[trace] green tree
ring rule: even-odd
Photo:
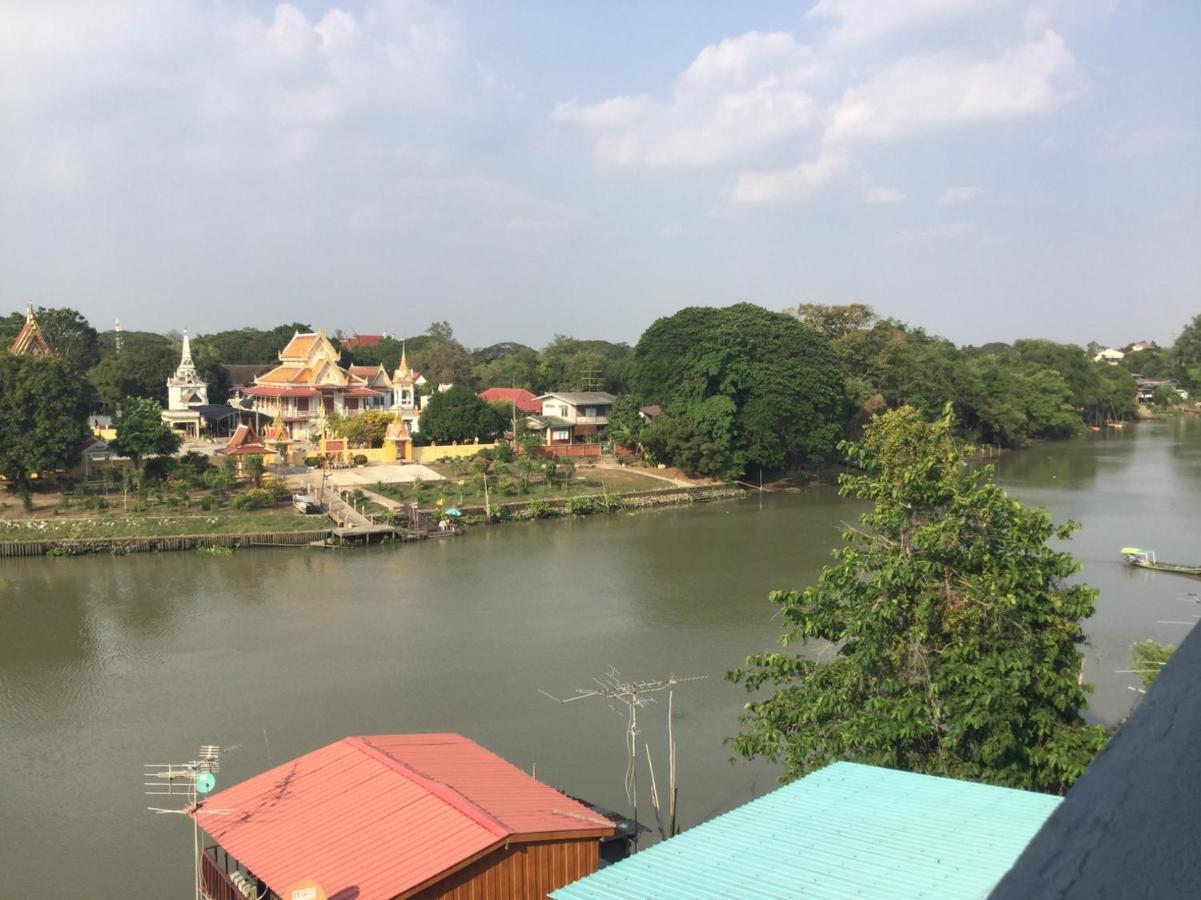
[[[312,326],[304,323],[294,322],[266,330],[248,327],[199,336],[198,341],[208,345],[223,362],[234,364],[271,364],[278,362],[278,355],[295,333],[307,333],[313,331]]]
[[[879,318],[871,306],[859,303],[841,305],[801,304],[785,311],[833,341],[852,332],[861,331],[870,327]]]
[[[729,677],[753,692],[770,685],[776,692],[748,704],[734,746],[738,755],[783,760],[787,779],[840,759],[1037,790],[1062,792],[1077,778],[1104,742],[1104,730],[1081,719],[1089,687],[1081,683],[1083,619],[1092,614],[1096,591],[1067,581],[1080,568],[1069,554],[1047,546],[1070,536],[1076,525],[1055,526],[1045,510],[1024,508],[995,485],[991,468],[966,468],[964,447],[955,439],[950,414],[931,424],[916,410],[904,406],[869,423],[862,444],[846,446],[860,473],[843,477],[842,492],[874,503],[811,588],[771,594],[789,625],[781,643],[827,642],[818,658],[774,651],[753,656]]]
[[[332,432],[337,436],[347,438],[352,447],[362,447],[373,448],[382,446],[387,429],[393,418],[392,414],[380,411],[371,411],[352,416],[340,416],[332,414],[326,418]]]
[[[1173,345],[1172,354],[1175,370],[1175,375],[1180,384],[1191,393],[1201,392],[1201,314],[1198,314],[1185,326]]]
[[[441,342],[450,342],[454,340],[454,332],[452,327],[448,321],[443,320],[432,322],[425,333]]]
[[[30,476],[35,473],[70,468],[80,460],[82,442],[87,438],[88,393],[86,384],[66,361],[58,357],[16,356],[0,351],[0,471],[28,506],[30,499]]]
[[[263,455],[253,454],[245,457],[245,470],[251,481],[253,486],[257,488],[261,486],[265,470],[265,464]]]
[[[98,362],[100,356],[98,335],[87,319],[74,309],[38,307],[35,314],[39,325],[53,353],[62,358],[78,371],[85,372]]]
[[[636,447],[640,439],[644,424],[637,399],[631,394],[624,394],[617,397],[610,410],[609,417],[608,434],[615,443],[632,448]]]
[[[179,349],[163,336],[146,333],[136,333],[126,336],[122,350],[107,353],[89,373],[88,377],[99,397],[101,408],[113,414],[123,399],[130,396],[152,398],[161,405],[166,403],[166,381],[179,364]]]
[[[162,421],[160,405],[153,399],[129,397],[122,402],[122,412],[116,426],[117,435],[111,445],[116,452],[129,458],[141,474],[144,469],[146,457],[176,453],[181,443],[180,435]]]
[[[635,350],[633,388],[643,402],[662,404],[669,419],[644,433],[644,443],[658,448],[688,448],[688,453],[671,461],[682,467],[683,458],[705,458],[722,469],[714,473],[733,478],[748,469],[776,471],[826,456],[832,451],[846,413],[842,367],[828,340],[790,316],[745,303],[721,309],[692,307],[655,322],[643,334]]]
[[[427,380],[433,389],[442,384],[458,385],[470,387],[473,383],[474,361],[469,353],[457,342],[440,340],[432,343],[413,356],[413,365]]]
[[[420,420],[421,433],[432,440],[444,443],[456,441],[469,442],[478,437],[481,441],[490,441],[503,431],[508,421],[507,417],[482,399],[467,386],[457,385],[444,392],[433,394],[424,406]]]

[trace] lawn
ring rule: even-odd
[[[116,509],[85,517],[61,517],[19,520],[0,520],[0,541],[80,539],[218,534],[260,533],[317,530],[328,527],[328,521],[324,516],[300,514],[289,505],[281,505],[275,508],[249,511],[223,510],[191,515],[182,514],[165,516],[122,512]]]
[[[490,477],[488,499],[494,504],[530,500],[545,500],[584,495],[659,490],[673,486],[670,482],[642,474],[633,470],[602,467],[580,467],[569,482],[531,483],[525,493],[516,488],[506,491],[498,488],[496,479]],[[446,505],[482,506],[485,502],[484,488],[479,480],[462,473],[451,464],[434,463],[429,466],[444,476],[448,481],[423,485],[419,491],[411,484],[383,484],[381,493],[400,501],[418,500],[423,508],[433,507],[440,497]]]

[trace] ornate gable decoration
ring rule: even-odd
[[[9,352],[15,355],[23,355],[48,356],[53,354],[34,315],[31,303],[27,308],[26,321],[9,347]]]

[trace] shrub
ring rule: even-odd
[[[564,506],[567,513],[572,516],[583,516],[592,514],[596,512],[601,508],[601,504],[592,497],[582,496],[569,498]]]
[[[210,495],[205,495],[200,498],[199,503],[200,509],[204,511],[211,511],[214,506],[214,498]]]
[[[230,504],[236,509],[243,510],[261,509],[270,506],[274,503],[274,499],[270,491],[263,488],[250,488],[234,497]]]
[[[357,454],[353,456],[353,463],[357,466],[363,466],[367,464],[368,460],[366,455],[361,454]]]
[[[311,468],[319,466],[321,461],[319,457],[314,455],[304,457],[303,464],[306,466]]]
[[[557,510],[546,501],[538,500],[534,500],[529,503],[526,508],[527,512],[527,517],[537,519],[549,518],[557,514]]]
[[[291,496],[291,490],[281,479],[275,478],[269,478],[264,480],[261,488],[269,492],[274,502],[278,502],[288,500]]]

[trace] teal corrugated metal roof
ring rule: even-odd
[[[844,762],[836,763],[552,893],[556,900],[617,900],[624,898],[847,898],[978,898],[986,896],[1008,870],[1060,801],[1061,797]]]

